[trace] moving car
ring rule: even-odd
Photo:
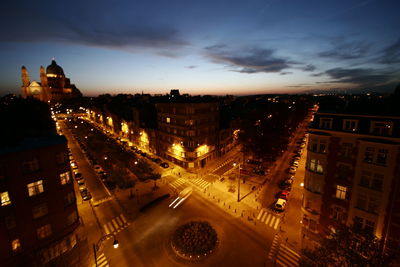
[[[284,211],[285,209],[286,204],[286,200],[281,198],[280,198],[275,202],[274,209],[277,211]]]
[[[192,187],[188,187],[184,189],[179,193],[179,194],[177,198],[176,198],[170,203],[169,207],[172,207],[174,209],[178,206],[186,199],[190,196],[193,190]]]

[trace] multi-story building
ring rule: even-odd
[[[48,119],[42,117],[31,124],[19,120],[25,134],[19,135],[17,139],[9,140],[11,145],[4,145],[4,139],[0,148],[0,197],[1,201],[0,212],[0,260],[2,266],[85,266],[88,262],[88,248],[86,238],[83,232],[77,209],[76,200],[68,156],[67,141],[65,137],[56,134],[52,128],[43,129],[39,124]],[[40,113],[41,107],[36,107],[34,116],[41,117],[44,113]],[[3,129],[7,131],[20,130],[22,129]],[[35,130],[29,129],[29,125],[35,126]],[[21,119],[17,114],[13,119]],[[22,105],[20,109],[27,111]],[[46,112],[49,118],[51,113]],[[19,104],[25,105],[25,102]]]
[[[400,236],[400,176],[400,117],[398,113],[387,113],[383,115],[377,109],[375,115],[370,115],[373,107],[369,106],[369,114],[361,110],[348,112],[344,109],[342,113],[321,112],[316,113],[314,120],[309,129],[308,147],[302,207],[303,213],[303,247],[311,247],[322,238],[326,237],[341,224],[360,229],[371,233],[385,241],[385,246],[399,248]]]
[[[218,103],[198,103],[191,101],[189,98],[180,102],[156,103],[158,129],[157,134],[158,146],[157,151],[159,155],[185,168],[200,168],[205,166],[208,161],[218,156],[219,132],[219,116]]]

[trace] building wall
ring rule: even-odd
[[[185,168],[199,168],[203,167],[212,159],[218,156],[217,148],[219,137],[219,112],[217,103],[158,103],[156,106],[157,112],[158,134],[157,140],[158,140],[157,150],[159,155],[168,159]]]
[[[370,116],[362,116],[343,114],[317,114],[315,121],[310,127],[303,199],[303,232],[308,239],[313,239],[325,237],[341,224],[357,227],[371,232],[379,238],[394,236],[399,242],[399,236],[398,232],[400,219],[399,212],[393,208],[393,203],[399,200],[399,189],[398,182],[400,178],[398,164],[400,157],[400,134],[399,130],[400,118],[396,117]],[[375,130],[380,125],[384,125],[383,129]]]
[[[71,250],[83,237],[75,233],[80,225],[68,156],[66,138],[59,136],[55,136],[48,140],[32,140],[19,151],[0,152],[0,192],[8,192],[10,203],[2,203],[0,207],[0,260],[13,266],[22,261],[29,261],[32,266],[43,266],[53,259]],[[42,180],[43,192],[30,196],[27,185]],[[38,229],[49,224],[52,232],[47,236],[42,238],[38,237]],[[20,247],[13,252],[12,241],[19,239]],[[65,174],[66,179],[62,185],[60,174]],[[40,192],[42,187],[38,186],[35,192]],[[34,145],[39,145],[44,142],[42,146],[30,148]]]

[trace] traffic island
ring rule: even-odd
[[[204,221],[193,221],[184,224],[178,227],[173,234],[171,240],[171,246],[174,251],[178,256],[187,260],[195,261],[203,258],[211,254],[216,249],[218,242],[218,236],[215,230],[208,222]]]

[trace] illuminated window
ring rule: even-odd
[[[65,173],[61,173],[60,176],[60,181],[62,185],[64,185],[70,183],[71,179],[70,177],[70,173],[68,172],[63,172]]]
[[[323,167],[320,161],[321,160],[315,159],[311,159],[309,163],[309,171],[315,172],[321,174],[323,174]]]
[[[43,184],[43,180],[38,180],[38,181],[31,183],[27,185],[28,191],[29,196],[34,196],[43,192],[44,192]]]
[[[167,123],[170,123],[171,121],[169,117],[167,117],[166,120]]]
[[[46,203],[45,203],[38,205],[34,207],[33,206],[32,212],[34,220],[35,219],[44,216],[48,214],[48,207]]]
[[[17,252],[20,251],[21,247],[21,245],[19,239],[16,239],[12,241],[11,244],[12,250],[13,252]]]
[[[344,186],[337,185],[336,192],[336,198],[340,199],[344,199],[342,200],[346,199],[346,194],[347,188]]]
[[[3,192],[0,193],[1,201],[1,206],[6,206],[11,204],[11,201],[9,195],[7,191]]]
[[[39,239],[42,239],[47,237],[51,235],[52,233],[51,226],[52,225],[48,224],[46,225],[45,225],[37,229],[37,235]]]

